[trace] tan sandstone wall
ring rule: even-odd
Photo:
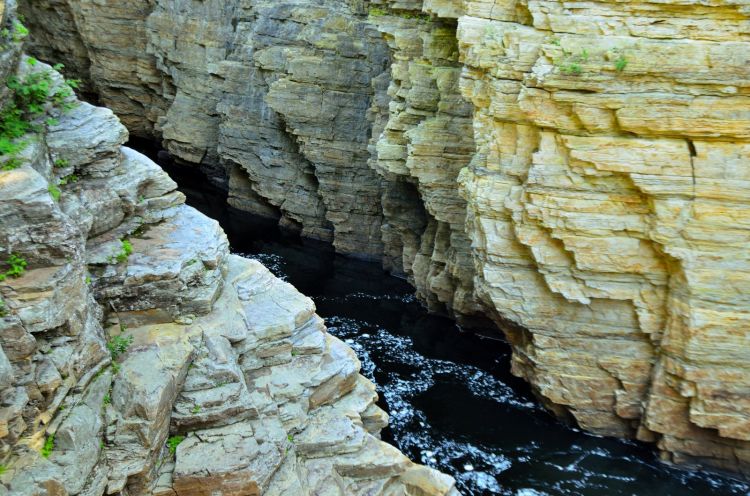
[[[467,224],[477,268],[477,295],[500,315],[528,329],[510,333],[515,349],[513,368],[553,404],[566,406],[581,426],[596,432],[657,440],[666,457],[678,461],[696,461],[747,472],[750,468],[750,348],[748,342],[750,272],[748,188],[750,184],[750,10],[740,2],[593,2],[571,5],[556,1],[500,2],[466,1],[457,34],[463,63],[461,93],[474,104],[474,135],[478,150],[470,166],[461,172],[462,193],[469,206]]]

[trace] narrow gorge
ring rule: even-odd
[[[264,220],[290,235],[331,245],[337,254],[377,264],[409,282],[427,311],[451,318],[463,329],[502,334],[512,348],[511,368],[546,409],[570,425],[594,434],[649,443],[664,462],[746,478],[750,475],[750,3],[745,0],[282,0],[17,0],[4,0],[2,14],[3,135],[0,144],[0,258],[0,378],[2,382],[0,494],[48,495],[458,494],[464,482],[413,461],[379,438],[388,418],[349,343],[364,353],[367,344],[352,334],[346,344],[327,332],[313,302],[253,260],[234,254],[220,225],[186,205],[176,183],[150,159],[126,145],[148,143],[164,149],[178,174],[200,175],[206,188],[222,192],[235,217]],[[488,494],[540,495],[523,490]]]

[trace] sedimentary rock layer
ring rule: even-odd
[[[114,7],[86,0],[36,0],[28,9],[39,54],[60,55],[137,134],[161,137],[170,151],[186,163],[203,164],[215,178],[228,177],[231,204],[273,218],[309,236],[332,241],[341,252],[382,259],[389,270],[408,275],[430,309],[450,312],[462,319],[484,313],[504,328],[514,347],[513,372],[529,381],[550,408],[594,432],[656,441],[666,458],[750,473],[750,352],[747,346],[750,268],[747,249],[750,142],[750,14],[744,1],[602,1],[573,3],[550,0],[452,0],[157,2],[130,0]]]
[[[0,299],[0,494],[102,495],[120,494],[172,496],[330,494],[456,495],[453,478],[414,463],[378,437],[388,418],[376,405],[375,386],[359,374],[360,364],[352,350],[328,333],[311,300],[272,275],[261,263],[229,254],[227,240],[219,225],[186,205],[174,182],[148,158],[122,145],[129,135],[112,111],[68,98],[65,107],[49,104],[30,133],[20,139],[28,144],[11,166],[5,160],[0,171]],[[50,74],[53,93],[66,84],[50,67],[20,53],[20,43],[12,43],[2,67],[6,74]],[[26,270],[11,274],[4,272],[14,261],[23,260]]]
[[[596,432],[654,440],[673,461],[696,461],[743,472],[750,471],[750,374],[747,338],[749,263],[747,248],[747,165],[750,80],[747,8],[729,2],[701,3],[600,2],[571,7],[559,2],[467,2],[459,20],[458,39],[464,65],[460,90],[474,105],[474,135],[478,153],[459,177],[468,206],[467,228],[477,266],[476,293],[501,317],[519,323],[526,329],[509,332],[515,348],[513,371],[528,380],[552,404],[566,406],[581,426]]]

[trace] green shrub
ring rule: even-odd
[[[172,455],[175,455],[177,447],[184,441],[185,437],[186,436],[182,436],[178,435],[177,436],[173,436],[168,439],[167,444],[169,450]]]
[[[16,76],[11,76],[7,81],[6,85],[13,92],[15,105],[29,114],[36,115],[42,113],[49,98],[52,96],[51,91],[53,83],[52,78],[52,73],[48,71],[42,71],[27,74],[23,80]]]
[[[120,365],[117,361],[118,358],[127,351],[132,344],[133,340],[133,336],[125,336],[121,334],[113,337],[106,345],[112,359],[112,370],[114,375],[119,374],[120,369]]]
[[[8,158],[1,170],[11,170],[17,168],[20,164],[16,156],[29,144],[25,141],[18,142],[19,138],[32,131],[36,132],[41,130],[31,122],[44,113],[46,105],[50,103],[63,110],[70,110],[74,104],[68,101],[73,94],[73,88],[78,88],[79,80],[66,80],[66,87],[54,89],[51,71],[38,71],[25,75],[24,77],[12,76],[7,79],[6,84],[12,95],[9,102],[0,112],[0,158],[8,156]],[[57,125],[58,120],[50,117],[45,120],[47,126]],[[27,58],[27,63],[32,66],[38,64],[35,58]]]
[[[27,28],[19,21],[15,21],[13,24],[13,42],[20,42],[28,36],[29,32]]]
[[[69,165],[69,161],[65,159],[59,158],[54,161],[54,167],[59,168],[63,168],[68,166]]]
[[[23,275],[27,266],[27,261],[20,257],[15,254],[10,254],[9,258],[7,259],[5,263],[9,268],[4,272],[0,272],[0,281],[4,280],[8,277],[18,278]]]
[[[133,336],[125,336],[121,334],[113,337],[107,344],[107,348],[111,355],[112,361],[114,362],[123,354],[127,351],[132,344],[133,340]]]

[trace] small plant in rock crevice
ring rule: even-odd
[[[59,180],[58,185],[60,186],[64,186],[70,183],[78,182],[79,178],[78,176],[74,174],[70,174],[70,175],[64,177]]]
[[[627,59],[624,55],[620,54],[618,58],[614,61],[615,68],[617,72],[623,72],[629,63]]]
[[[27,28],[19,21],[14,21],[13,26],[13,33],[12,35],[13,41],[17,43],[24,40],[28,36],[29,32]]]
[[[47,437],[43,446],[40,451],[41,457],[48,458],[51,454],[54,448],[55,441],[54,434]]]
[[[174,456],[176,453],[177,447],[185,440],[185,436],[177,435],[170,437],[167,441],[167,446],[170,453]]]
[[[1,297],[0,300],[0,319],[1,317],[5,317],[8,315],[8,311],[6,307],[5,302]]]
[[[4,264],[9,267],[9,268],[3,272],[0,272],[0,281],[3,281],[9,277],[18,278],[22,276],[25,272],[27,265],[27,261],[23,258],[15,254],[10,254],[10,255]]]
[[[126,239],[120,240],[121,246],[120,251],[114,256],[114,260],[115,260],[119,263],[125,262],[133,252],[133,247],[131,242]]]
[[[55,202],[59,201],[61,195],[61,191],[58,186],[53,184],[49,184],[48,186],[48,190],[50,194]]]
[[[107,344],[107,348],[110,353],[111,357],[113,361],[117,360],[120,356],[126,352],[132,344],[133,340],[133,335],[127,336],[121,334],[113,337]]]
[[[567,75],[572,75],[577,76],[583,73],[583,64],[589,61],[589,54],[587,49],[583,49],[579,54],[575,54],[563,48],[562,50],[563,58],[555,62],[556,66],[561,73]]]

